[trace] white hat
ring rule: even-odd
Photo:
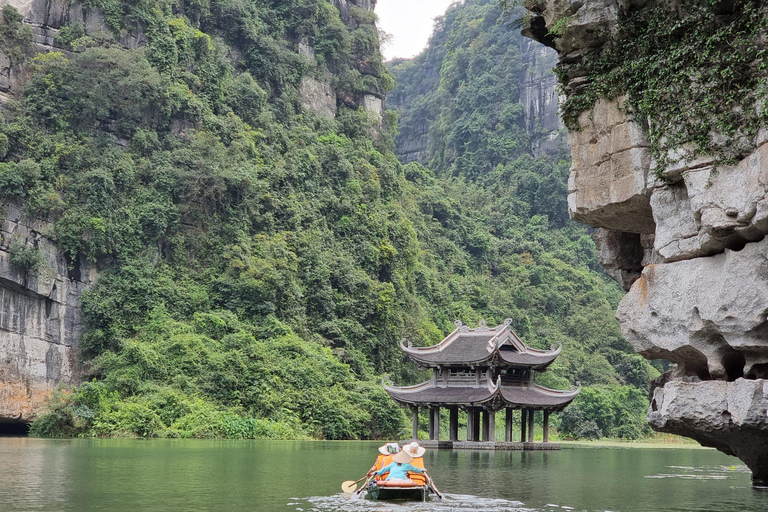
[[[420,446],[417,442],[414,441],[404,446],[403,450],[413,457],[419,457],[423,456],[426,450],[425,448]]]
[[[387,443],[378,448],[379,452],[383,455],[391,455],[399,452],[400,450],[398,443]]]

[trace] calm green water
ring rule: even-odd
[[[428,451],[424,459],[436,483],[447,499],[441,502],[390,504],[351,499],[340,493],[340,482],[362,476],[374,461],[377,442],[281,442],[154,440],[47,440],[0,437],[0,511],[368,511],[552,511],[575,510],[625,512],[646,511],[734,511],[747,512],[768,510],[768,492],[751,488],[749,471],[736,459],[707,449],[567,448],[560,452]]]

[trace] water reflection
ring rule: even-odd
[[[0,512],[42,511],[71,512],[107,511],[124,512],[182,511],[187,512],[361,511],[430,512],[459,511],[493,512],[514,511],[559,512],[564,510],[630,512],[701,512],[718,511],[763,512],[768,509],[768,490],[752,489],[748,470],[738,460],[711,450],[681,449],[565,449],[560,452],[510,452],[429,450],[425,456],[426,466],[447,500],[422,503],[386,503],[352,499],[339,493],[341,481],[362,477],[375,459],[377,442],[314,442],[135,440],[50,440],[2,438],[0,444]]]
[[[0,465],[2,476],[0,480],[0,504],[9,509],[53,511],[65,509],[68,498],[71,471],[70,460],[66,453],[66,441],[62,442],[52,441],[43,445],[36,440],[23,437],[21,438],[3,438],[0,444]],[[14,463],[19,454],[23,454],[23,463]]]

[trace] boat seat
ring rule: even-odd
[[[412,480],[404,480],[390,481],[382,480],[375,483],[380,487],[393,487],[402,488],[409,487],[407,488],[414,487],[421,487],[421,484]]]
[[[408,477],[416,482],[420,485],[426,485],[426,479],[424,475],[413,471],[408,471]],[[418,457],[413,459],[411,463],[412,465],[421,469],[425,469],[423,457]]]

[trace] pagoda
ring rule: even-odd
[[[581,388],[564,391],[551,389],[534,383],[534,372],[544,372],[561,352],[562,346],[548,350],[540,350],[527,346],[510,328],[511,318],[502,324],[490,329],[483,320],[477,328],[470,329],[459,321],[455,321],[456,329],[437,345],[426,347],[412,347],[401,342],[402,349],[422,369],[433,368],[433,378],[418,385],[399,387],[384,382],[384,387],[391,397],[403,407],[411,407],[413,414],[413,437],[417,440],[419,408],[429,408],[429,438],[439,442],[439,419],[441,406],[450,410],[450,441],[458,441],[458,412],[460,408],[467,412],[467,441],[481,441],[495,441],[495,413],[506,408],[505,442],[511,442],[513,410],[521,410],[521,443],[533,443],[534,411],[543,410],[543,443],[549,443],[549,416],[551,412],[563,410],[578,394]]]

